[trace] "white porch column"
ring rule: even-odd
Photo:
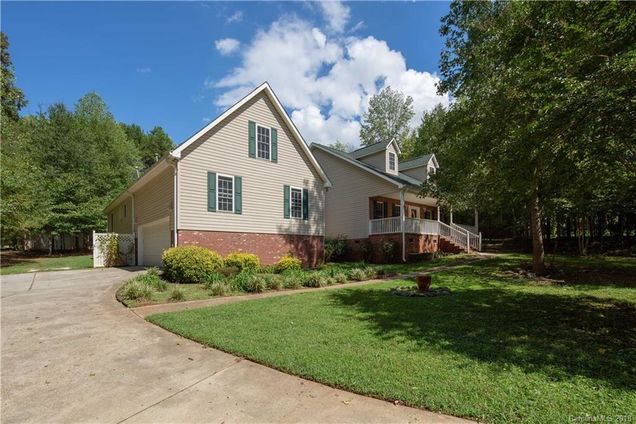
[[[401,225],[402,247],[402,261],[406,263],[406,257],[405,234],[405,213],[406,215],[405,207],[404,190],[400,190],[400,203],[401,221]]]
[[[474,219],[475,233],[479,234],[479,218],[478,211],[476,208],[474,211]]]
[[[450,223],[452,226],[453,222],[453,210],[451,205],[450,210]]]
[[[438,202],[437,207],[437,220],[439,223],[441,215],[440,212],[440,206]]]

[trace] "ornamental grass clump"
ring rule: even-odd
[[[119,290],[119,294],[121,299],[131,301],[150,300],[152,297],[152,288],[147,284],[137,278],[133,278],[122,285]]]
[[[313,272],[315,273],[310,273],[305,276],[302,281],[302,285],[306,287],[314,287],[314,288],[326,286],[328,277],[318,272]]]
[[[214,296],[224,296],[230,293],[231,289],[229,284],[227,282],[223,281],[216,281],[209,286],[210,293]]]
[[[180,287],[174,287],[171,291],[169,297],[169,301],[177,302],[186,300],[185,299],[185,294],[184,290]]]
[[[359,268],[355,268],[350,271],[349,275],[349,279],[350,279],[354,281],[362,281],[366,279],[366,273],[363,269]]]
[[[338,272],[334,274],[332,278],[334,279],[335,283],[339,284],[343,284],[347,283],[348,279],[346,274],[342,272]]]
[[[168,249],[163,253],[162,258],[164,265],[164,273],[168,280],[178,283],[203,283],[207,275],[213,272],[222,266],[223,260],[219,254],[211,250],[196,246],[179,246]]]

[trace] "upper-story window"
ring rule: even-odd
[[[271,149],[270,128],[268,128],[257,125],[257,157],[263,159],[269,160],[270,158]]]
[[[435,174],[435,167],[429,167],[429,174]]]
[[[234,211],[234,207],[233,203],[234,197],[234,178],[229,176],[225,176],[217,175],[217,210],[221,211],[232,212]]]
[[[395,153],[389,152],[389,169],[391,170],[395,170],[396,166],[396,157]]]

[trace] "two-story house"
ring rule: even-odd
[[[381,252],[383,240],[394,240],[398,245],[402,260],[407,260],[410,255],[442,250],[452,252],[480,249],[480,236],[452,222],[446,224],[440,220],[440,210],[437,199],[420,195],[423,182],[440,167],[434,154],[426,155],[406,161],[399,162],[400,149],[396,142],[388,141],[370,145],[348,153],[315,143],[309,147],[334,186],[326,194],[327,208],[325,212],[326,236],[332,238],[340,236],[346,237],[351,259],[358,259],[363,256],[363,251],[370,243],[372,252]]]
[[[264,83],[161,159],[110,204],[106,209],[109,232],[135,233],[137,241],[137,262],[141,265],[160,265],[162,252],[172,245],[197,245],[212,249],[223,255],[237,251],[257,254],[266,265],[290,253],[302,259],[306,265],[313,266],[323,260],[325,225],[325,191],[331,184],[269,85]]]

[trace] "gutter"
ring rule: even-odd
[[[172,164],[174,169],[173,176],[173,235],[174,239],[173,245],[174,247],[178,246],[178,159],[173,156],[174,160]]]

